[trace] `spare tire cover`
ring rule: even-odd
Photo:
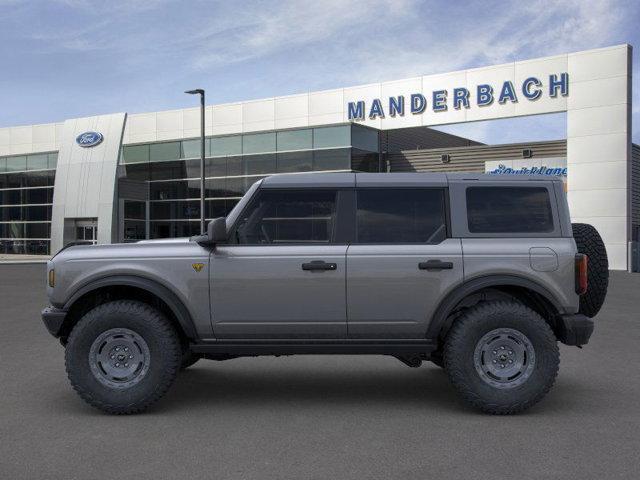
[[[595,316],[601,308],[604,302],[607,292],[609,276],[608,259],[605,246],[597,230],[589,224],[575,223],[572,224],[573,234],[577,246],[578,252],[588,256],[587,270],[588,274],[588,287],[586,293],[580,296],[580,303],[579,312],[589,317]]]

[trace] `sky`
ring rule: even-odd
[[[636,0],[495,1],[337,0],[292,1],[116,0],[105,1],[69,0],[26,1],[0,0],[0,127],[55,122],[70,118],[113,112],[137,113],[195,106],[197,100],[182,93],[189,88],[206,88],[208,105],[357,85],[445,72],[626,43],[635,44],[633,80],[633,140],[640,143],[640,2]],[[557,114],[442,127],[447,131],[488,143],[501,143],[565,138],[566,115]]]

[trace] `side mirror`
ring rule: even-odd
[[[225,243],[227,239],[226,217],[220,217],[215,219],[214,219],[208,224],[207,229],[207,236],[212,244],[221,243]]]
[[[227,239],[226,218],[224,217],[220,217],[211,221],[207,226],[207,234],[193,237],[192,240],[203,246],[213,246],[218,243],[225,243]]]

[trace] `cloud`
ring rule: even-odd
[[[158,109],[174,107],[162,94],[184,83],[215,84],[216,101],[233,101],[398,79],[600,47],[639,39],[634,20],[640,17],[640,3],[634,0],[530,0],[526,2],[498,0],[469,1],[431,0],[278,0],[211,1],[201,0],[112,0],[108,2],[85,0],[61,0],[14,4],[0,0],[0,14],[6,27],[0,33],[0,48],[31,64],[34,72],[43,56],[64,60],[93,52],[92,61],[110,80],[126,77],[131,90],[143,91],[148,104],[119,105],[118,90],[102,78],[105,106],[111,94],[114,110],[147,108],[159,99]],[[640,75],[634,75],[634,113],[637,118],[640,101]],[[65,74],[65,81],[71,82],[72,70]],[[56,118],[65,117],[69,112],[61,112]],[[9,73],[21,71],[19,65]],[[66,61],[71,70],[74,62]]]
[[[265,9],[255,4],[246,4],[239,11],[235,11],[231,26],[222,31],[216,24],[203,33],[195,36],[192,43],[201,45],[192,61],[192,65],[199,69],[213,68],[267,56],[285,51],[289,51],[321,42],[344,44],[344,38],[352,38],[354,31],[362,32],[370,25],[377,22],[381,12],[385,12],[384,18],[391,21],[403,18],[411,11],[412,2],[403,0],[328,0],[313,2],[304,2],[288,0],[276,3]]]

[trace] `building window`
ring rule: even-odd
[[[0,253],[9,254],[48,254],[50,246],[51,214],[57,152],[49,152],[26,155],[20,155],[0,158]]]
[[[313,145],[314,149],[325,148],[346,147],[351,145],[351,141],[350,134],[351,130],[349,125],[343,126],[313,128]]]
[[[132,163],[136,163],[149,162],[150,156],[150,144],[144,145],[136,145],[124,146],[122,152],[122,160],[124,164]]]
[[[379,154],[360,150],[356,148],[352,149],[351,164],[351,169],[355,171],[364,172],[376,172],[380,171],[379,160]]]
[[[233,135],[235,136],[215,137],[211,139],[211,156],[216,157],[221,156],[238,155],[242,154],[242,135]]]
[[[276,151],[276,133],[260,133],[258,134],[253,134],[243,135],[242,153],[245,154],[272,152]]]
[[[180,144],[181,151],[179,159],[180,158],[184,159],[201,158],[201,139],[193,139],[191,140],[183,140]],[[205,157],[209,157],[211,154],[211,143],[212,139],[206,137],[205,142]]]
[[[151,162],[166,161],[170,161],[179,160],[181,157],[181,142],[166,142],[164,143],[150,144],[150,154],[149,152]],[[200,157],[200,154],[198,153],[197,157]]]
[[[301,151],[297,152],[277,153],[277,172],[282,173],[301,172],[313,170],[313,151]]]
[[[357,125],[353,125],[351,133],[351,145],[356,149],[372,152],[379,152],[379,131],[373,129],[364,127]]]
[[[350,149],[335,149],[333,150],[318,150],[313,152],[313,171],[339,170],[351,170],[351,160]]]
[[[245,166],[245,175],[270,174],[275,173],[277,169],[276,164],[276,154],[262,154],[260,155],[244,155],[243,159]]]
[[[298,130],[290,130],[277,132],[277,151],[303,150],[311,150],[313,147],[313,133],[312,129],[302,129]]]

